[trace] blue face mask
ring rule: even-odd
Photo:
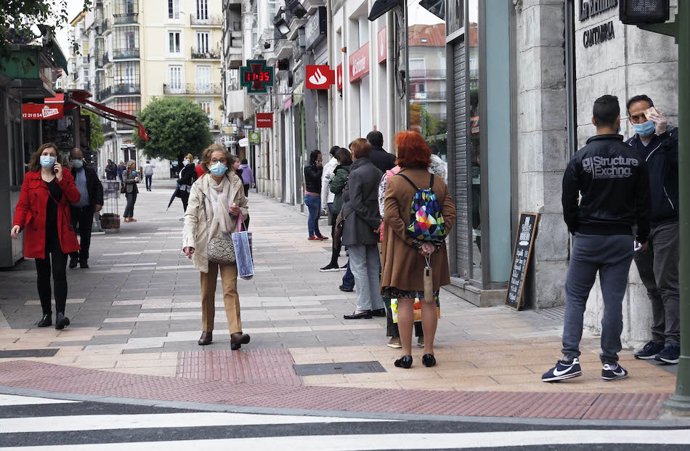
[[[655,131],[656,127],[653,121],[649,120],[641,124],[633,124],[633,128],[638,135],[642,137],[647,137],[652,135]]]
[[[79,169],[83,167],[83,160],[81,159],[75,159],[71,161],[72,165],[75,169]]]
[[[42,155],[40,157],[40,165],[44,168],[51,168],[55,165],[56,161],[56,156]]]
[[[211,174],[217,177],[223,176],[226,172],[227,170],[227,166],[221,162],[217,162],[210,167],[209,170]]]

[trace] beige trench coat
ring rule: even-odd
[[[207,245],[209,229],[213,218],[212,214],[213,208],[211,203],[209,183],[212,177],[207,174],[198,179],[192,186],[187,207],[184,218],[183,239],[183,247],[193,247],[195,251],[192,257],[193,264],[203,273],[208,273]],[[240,208],[245,219],[248,214],[248,201],[244,194],[242,181],[235,173],[227,173],[226,176],[230,178],[231,186],[229,195],[235,204]],[[232,230],[235,230],[237,218],[231,218]]]

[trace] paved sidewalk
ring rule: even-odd
[[[0,272],[0,387],[101,396],[217,403],[249,407],[369,412],[586,419],[658,419],[663,415],[661,404],[675,388],[674,369],[634,360],[629,350],[621,352],[622,363],[630,372],[630,379],[607,383],[600,379],[597,337],[585,336],[582,355],[583,377],[565,383],[544,385],[539,378],[559,357],[562,309],[517,312],[507,307],[477,308],[443,291],[436,348],[437,366],[431,369],[421,366],[422,348],[412,349],[415,362],[412,370],[395,369],[393,362],[400,352],[386,347],[385,318],[348,321],[341,316],[354,310],[356,294],[339,292],[341,273],[319,273],[330,257],[330,242],[307,241],[306,218],[298,209],[250,192],[249,199],[257,275],[250,281],[239,281],[243,324],[253,341],[238,352],[230,352],[228,332],[219,291],[213,345],[200,348],[196,343],[200,332],[199,275],[180,251],[182,207],[179,201],[165,211],[174,184],[156,179],[153,191],[140,193],[135,210],[136,223],[122,224],[119,233],[94,235],[89,269],[70,270],[67,315],[73,323],[64,331],[33,326],[40,316],[33,261],[23,262],[12,270]]]

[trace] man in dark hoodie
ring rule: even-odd
[[[645,249],[649,230],[649,178],[644,158],[624,144],[620,132],[620,107],[616,96],[604,95],[594,102],[592,123],[596,126],[596,135],[587,140],[587,145],[575,153],[565,170],[563,181],[562,203],[564,219],[574,239],[565,286],[566,304],[562,342],[562,359],[541,377],[543,382],[554,382],[581,376],[579,344],[582,336],[583,320],[587,300],[598,272],[604,305],[601,338],[602,379],[609,381],[626,378],[628,373],[618,362],[618,353],[622,348],[620,336],[622,331],[622,302],[625,294],[635,241]],[[637,237],[633,240],[633,228],[637,225]]]
[[[372,163],[383,173],[391,169],[395,166],[396,159],[395,155],[392,154],[383,149],[383,136],[381,132],[374,130],[367,134],[366,139],[371,145],[371,149],[369,158]]]
[[[678,129],[667,124],[666,118],[655,109],[652,101],[647,95],[637,95],[628,100],[627,107],[629,119],[635,131],[635,135],[627,143],[645,158],[648,167],[650,180],[650,223],[651,227],[648,243],[648,249],[635,252],[635,262],[652,304],[653,322],[651,330],[653,338],[641,350],[635,353],[635,358],[647,360],[653,359],[664,364],[678,364],[680,355],[679,238],[678,187]]]

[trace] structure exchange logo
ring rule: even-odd
[[[582,160],[583,171],[592,174],[593,179],[602,179],[625,178],[632,176],[632,168],[639,165],[638,159],[634,158],[620,156],[612,157],[592,156]]]

